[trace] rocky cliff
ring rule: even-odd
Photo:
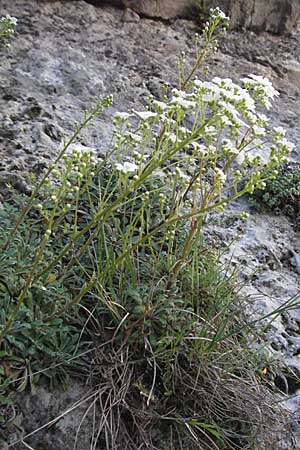
[[[23,174],[31,170],[39,172],[50,163],[62,144],[64,135],[70,135],[75,120],[80,120],[83,111],[91,106],[97,98],[112,93],[114,97],[114,107],[99,121],[99,125],[93,132],[85,131],[81,137],[81,144],[94,147],[101,153],[110,139],[111,117],[116,112],[144,106],[150,93],[160,99],[163,83],[177,84],[177,61],[181,51],[185,52],[188,65],[194,60],[193,38],[196,24],[188,20],[174,19],[168,25],[163,21],[142,18],[146,16],[169,18],[183,15],[188,1],[162,0],[128,0],[113,2],[131,9],[135,14],[125,16],[123,11],[93,1],[93,5],[84,1],[52,2],[33,0],[1,0],[1,13],[18,17],[18,28],[9,50],[1,50],[0,81],[0,184],[12,183],[26,191]],[[247,292],[259,299],[259,308],[267,314],[298,293],[300,284],[300,249],[298,232],[287,218],[264,214],[253,214],[246,223],[235,219],[235,212],[250,209],[245,200],[232,206],[226,217],[227,228],[222,221],[211,228],[211,233],[229,244],[242,231],[241,237],[232,248],[232,263],[242,266],[245,279],[253,273]],[[288,129],[288,138],[298,144],[292,156],[295,161],[299,161],[300,60],[299,53],[300,39],[299,32],[289,36],[282,36],[235,31],[221,43],[221,51],[211,59],[209,76],[230,77],[236,81],[245,74],[254,73],[269,77],[280,92],[280,98],[271,113],[271,125],[282,125]],[[266,29],[275,33],[296,30],[299,22],[300,0],[229,0],[221,3],[232,17],[234,25],[259,30]],[[60,413],[65,407],[82,398],[84,388],[75,386],[58,400],[47,392],[22,398],[23,429],[28,433]],[[299,311],[295,309],[272,323],[271,338],[274,357],[282,358],[292,371],[300,373],[300,322]],[[76,417],[59,420],[53,427],[34,434],[29,442],[35,448],[57,450],[73,448],[73,437],[86,408],[84,404]],[[296,387],[287,383],[287,393],[296,395],[291,399],[291,408],[296,412],[300,404]],[[79,432],[79,449],[87,450],[86,439],[89,429]],[[285,449],[300,449],[300,440],[293,445],[292,440],[286,443]],[[300,437],[296,416],[294,432]]]
[[[278,34],[289,32],[300,26],[300,4],[299,0],[226,0],[222,1],[218,0],[213,2],[209,0],[205,0],[205,4],[209,5],[212,3],[216,4],[225,10],[230,15],[232,26],[238,28],[244,28],[259,31],[266,31]]]
[[[233,28],[244,28],[259,31],[267,31],[278,34],[286,32],[290,32],[299,26],[300,18],[300,4],[299,0],[197,0],[107,0],[108,3],[127,8],[130,8],[139,14],[149,17],[158,17],[166,19],[177,17],[185,17],[197,14],[197,9],[203,9],[204,11],[210,7],[218,5],[223,10],[231,17]],[[103,0],[94,0],[95,5]]]

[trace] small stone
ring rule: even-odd
[[[59,127],[51,123],[47,123],[43,126],[43,130],[45,134],[53,140],[56,141],[60,141],[62,137],[63,134]]]
[[[19,174],[15,172],[1,171],[0,174],[0,184],[9,184],[11,185],[20,192],[30,196],[31,193],[31,188],[23,177]]]
[[[300,86],[300,62],[297,61],[292,59],[288,59],[290,60],[285,61],[282,65],[286,72],[286,77],[288,78],[289,82],[293,84],[294,86],[299,88]]]
[[[29,119],[33,119],[39,117],[41,114],[43,109],[42,108],[39,104],[35,104],[31,106],[25,111],[25,113]]]
[[[122,18],[122,21],[125,22],[137,23],[140,21],[140,17],[138,13],[137,13],[131,9],[130,8],[126,8],[124,11]]]
[[[295,270],[296,272],[300,274],[300,255],[293,251],[292,250],[293,255],[290,260],[291,267],[292,266]]]
[[[21,157],[17,158],[15,158],[12,160],[7,161],[7,169],[8,171],[21,170],[26,170],[26,164],[23,158]]]

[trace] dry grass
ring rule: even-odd
[[[99,346],[96,356],[92,362],[92,369],[89,381],[98,392],[93,406],[97,405],[97,418],[95,422],[93,443],[100,442],[100,447],[109,450],[158,450],[201,449],[205,450],[246,449],[259,449],[267,448],[282,428],[284,416],[274,397],[251,368],[245,369],[246,353],[247,349],[239,345],[238,341],[231,338],[222,342],[216,351],[204,354],[199,352],[197,357],[194,340],[188,337],[182,339],[174,352],[152,353],[148,344],[143,348],[134,348],[127,343],[123,345],[113,340]]]

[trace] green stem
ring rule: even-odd
[[[166,161],[196,138],[202,131],[205,126],[210,124],[209,120],[204,124],[190,136],[174,148],[170,150],[159,160],[151,160],[145,166],[139,179],[135,181],[114,201],[106,208],[104,210],[100,207],[93,220],[73,236],[71,241],[68,243],[57,257],[53,259],[47,267],[42,269],[36,276],[39,277],[52,268],[66,255],[80,238],[88,233],[93,226],[97,225],[95,230],[90,235],[72,262],[71,260],[64,271],[64,273],[71,268],[74,263],[84,252],[92,241],[97,235],[99,229],[112,214],[132,192],[139,186],[154,172],[156,168],[161,166]]]
[[[162,222],[129,248],[121,255],[115,260],[114,267],[118,267],[121,262],[125,259],[133,252],[142,245],[164,228],[168,229],[172,225],[181,221],[186,220],[193,218],[201,218],[205,216],[208,212],[238,198],[247,192],[247,189],[243,189],[229,197],[218,202],[208,206],[201,210],[196,212],[195,211],[178,216],[174,214],[174,216],[170,217],[164,222]],[[101,273],[105,276],[107,273],[108,269]],[[109,269],[111,271],[111,265]]]
[[[76,131],[69,140],[64,146],[59,154],[52,164],[51,164],[39,183],[38,183],[31,196],[28,202],[21,212],[13,229],[8,238],[3,246],[3,251],[7,250],[18,229],[20,225],[31,208],[37,195],[56,165],[61,159],[66,152],[70,145],[74,143],[80,133],[96,115],[103,111],[103,106],[100,101],[94,109],[85,119],[81,124],[76,127]]]
[[[36,258],[26,282],[18,298],[16,306],[14,310],[10,315],[4,327],[0,333],[0,346],[3,339],[8,332],[11,328],[13,323],[16,318],[19,311],[24,301],[26,294],[28,290],[32,284],[34,278],[34,274],[37,267],[43,255],[44,250],[50,236],[46,235],[45,236],[42,243],[36,256]]]
[[[190,231],[183,248],[180,257],[176,263],[169,278],[167,282],[166,291],[169,291],[173,287],[176,280],[181,269],[185,262],[186,258],[190,252],[192,245],[194,236],[197,230],[201,227],[200,222],[200,218],[198,223],[197,219],[193,220],[193,217],[191,221]]]

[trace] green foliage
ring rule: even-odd
[[[285,214],[294,219],[298,219],[300,212],[300,168],[298,163],[289,163],[281,166],[276,177],[272,177],[266,181],[265,189],[256,191],[251,202],[255,209],[262,210],[271,210],[281,214]]]
[[[15,28],[17,24],[17,19],[8,15],[5,15],[7,16],[1,18],[0,21],[0,44],[2,43],[5,47],[9,47],[9,43],[7,42],[12,36],[14,34]]]
[[[153,426],[161,431],[172,449],[174,437],[189,448],[249,448],[275,419],[264,389],[257,377],[249,339],[253,331],[244,320],[243,309],[235,292],[235,278],[221,265],[218,251],[209,247],[202,236],[203,220],[213,211],[222,210],[228,202],[263,186],[271,171],[284,161],[292,147],[281,130],[267,130],[267,117],[255,111],[257,106],[269,106],[278,93],[266,78],[253,75],[243,80],[244,88],[227,79],[214,78],[210,83],[193,78],[207,53],[216,50],[216,37],[229,23],[224,13],[217,9],[210,12],[210,20],[203,32],[203,48],[199,50],[199,35],[194,39],[197,47],[195,66],[187,74],[182,57],[180,64],[180,90],[174,89],[161,101],[149,98],[149,107],[142,111],[121,112],[115,115],[110,146],[105,156],[99,158],[96,151],[75,144],[80,131],[87,126],[113,102],[111,97],[105,98],[75,126],[74,134],[64,145],[54,162],[40,179],[34,181],[34,189],[30,198],[18,197],[5,204],[0,216],[0,244],[3,251],[0,262],[0,349],[6,369],[1,374],[1,382],[7,392],[10,385],[17,385],[21,390],[47,376],[51,385],[67,383],[70,370],[75,370],[74,361],[84,365],[79,356],[95,346],[97,350],[89,368],[89,379],[97,385],[102,419],[97,432],[107,449],[120,448],[126,441],[130,450],[158,445]],[[268,162],[263,162],[253,151],[262,146],[261,137],[271,146]],[[257,423],[257,406],[264,411],[264,420]],[[248,182],[240,189],[240,180],[246,177]]]
[[[59,384],[67,385],[70,368],[67,361],[82,351],[82,347],[87,348],[89,343],[82,339],[80,326],[76,317],[52,317],[61,303],[60,297],[64,294],[59,289],[45,293],[41,285],[34,284],[28,292],[13,324],[3,343],[2,348],[5,353],[4,359],[9,371],[12,384],[16,378],[22,381],[15,384],[24,389],[29,381],[32,387],[43,377],[48,377],[51,386]],[[3,327],[15,306],[16,300],[24,284],[24,280],[33,262],[34,256],[40,245],[43,228],[40,218],[34,212],[28,216],[27,222],[21,225],[7,252],[0,258],[0,302],[1,306],[0,317],[0,323]],[[12,197],[17,207],[11,203],[6,203],[5,208],[0,211],[0,225],[1,235],[0,246],[2,246],[19,214],[19,207],[27,200],[25,196],[16,195]]]
[[[202,23],[207,20],[209,10],[209,6],[206,0],[194,0],[194,6],[200,22]]]
[[[83,361],[75,357],[89,348],[90,341],[97,342],[99,349],[96,359],[89,370],[94,384],[106,379],[109,361],[113,391],[118,392],[119,360],[126,346],[126,359],[122,366],[131,377],[125,381],[130,387],[127,393],[125,410],[118,400],[115,408],[102,411],[103,415],[112,414],[110,422],[116,420],[114,414],[121,414],[128,426],[123,425],[119,434],[112,430],[103,429],[103,433],[110,432],[117,442],[123,442],[127,432],[136,437],[136,445],[144,438],[158,446],[163,436],[167,448],[179,440],[192,447],[210,449],[213,441],[220,448],[236,441],[246,449],[272,416],[269,407],[264,405],[265,424],[252,423],[258,405],[263,404],[263,388],[255,377],[256,368],[247,344],[248,329],[243,316],[243,306],[235,293],[235,277],[225,273],[217,249],[210,249],[199,231],[191,245],[188,258],[179,273],[176,282],[170,289],[165,289],[170,275],[190,231],[190,223],[178,222],[171,230],[156,233],[129,253],[119,266],[115,262],[132,243],[141,241],[141,227],[149,232],[161,219],[161,214],[168,216],[172,208],[166,201],[166,186],[161,177],[153,176],[129,195],[95,232],[99,224],[95,222],[91,231],[93,238],[81,254],[81,250],[91,233],[73,242],[72,251],[57,259],[69,239],[84,229],[96,212],[100,199],[111,204],[118,200],[120,193],[116,188],[120,180],[110,161],[104,160],[93,171],[89,169],[79,182],[87,189],[74,190],[72,199],[66,190],[58,202],[57,190],[69,169],[69,162],[83,169],[88,165],[89,156],[75,152],[65,159],[65,168],[46,184],[11,241],[1,265],[2,292],[1,303],[2,325],[13,310],[35,260],[56,204],[55,221],[37,270],[42,274],[28,288],[19,311],[3,341],[3,360],[9,371],[2,379],[6,400],[12,387],[22,390],[35,385],[47,376],[52,386],[68,382],[68,374],[82,368]],[[6,203],[0,219],[2,246],[17,218],[18,210],[28,201],[25,196],[16,196],[13,204]],[[142,433],[134,424],[141,422],[141,414],[151,426]],[[217,400],[213,401],[216,383],[219,383]],[[113,393],[101,388],[102,398]],[[244,411],[245,394],[251,407]],[[255,388],[255,394],[247,388],[249,381]],[[44,271],[52,262],[54,257],[56,264]],[[168,196],[172,194],[171,186],[167,186]]]

